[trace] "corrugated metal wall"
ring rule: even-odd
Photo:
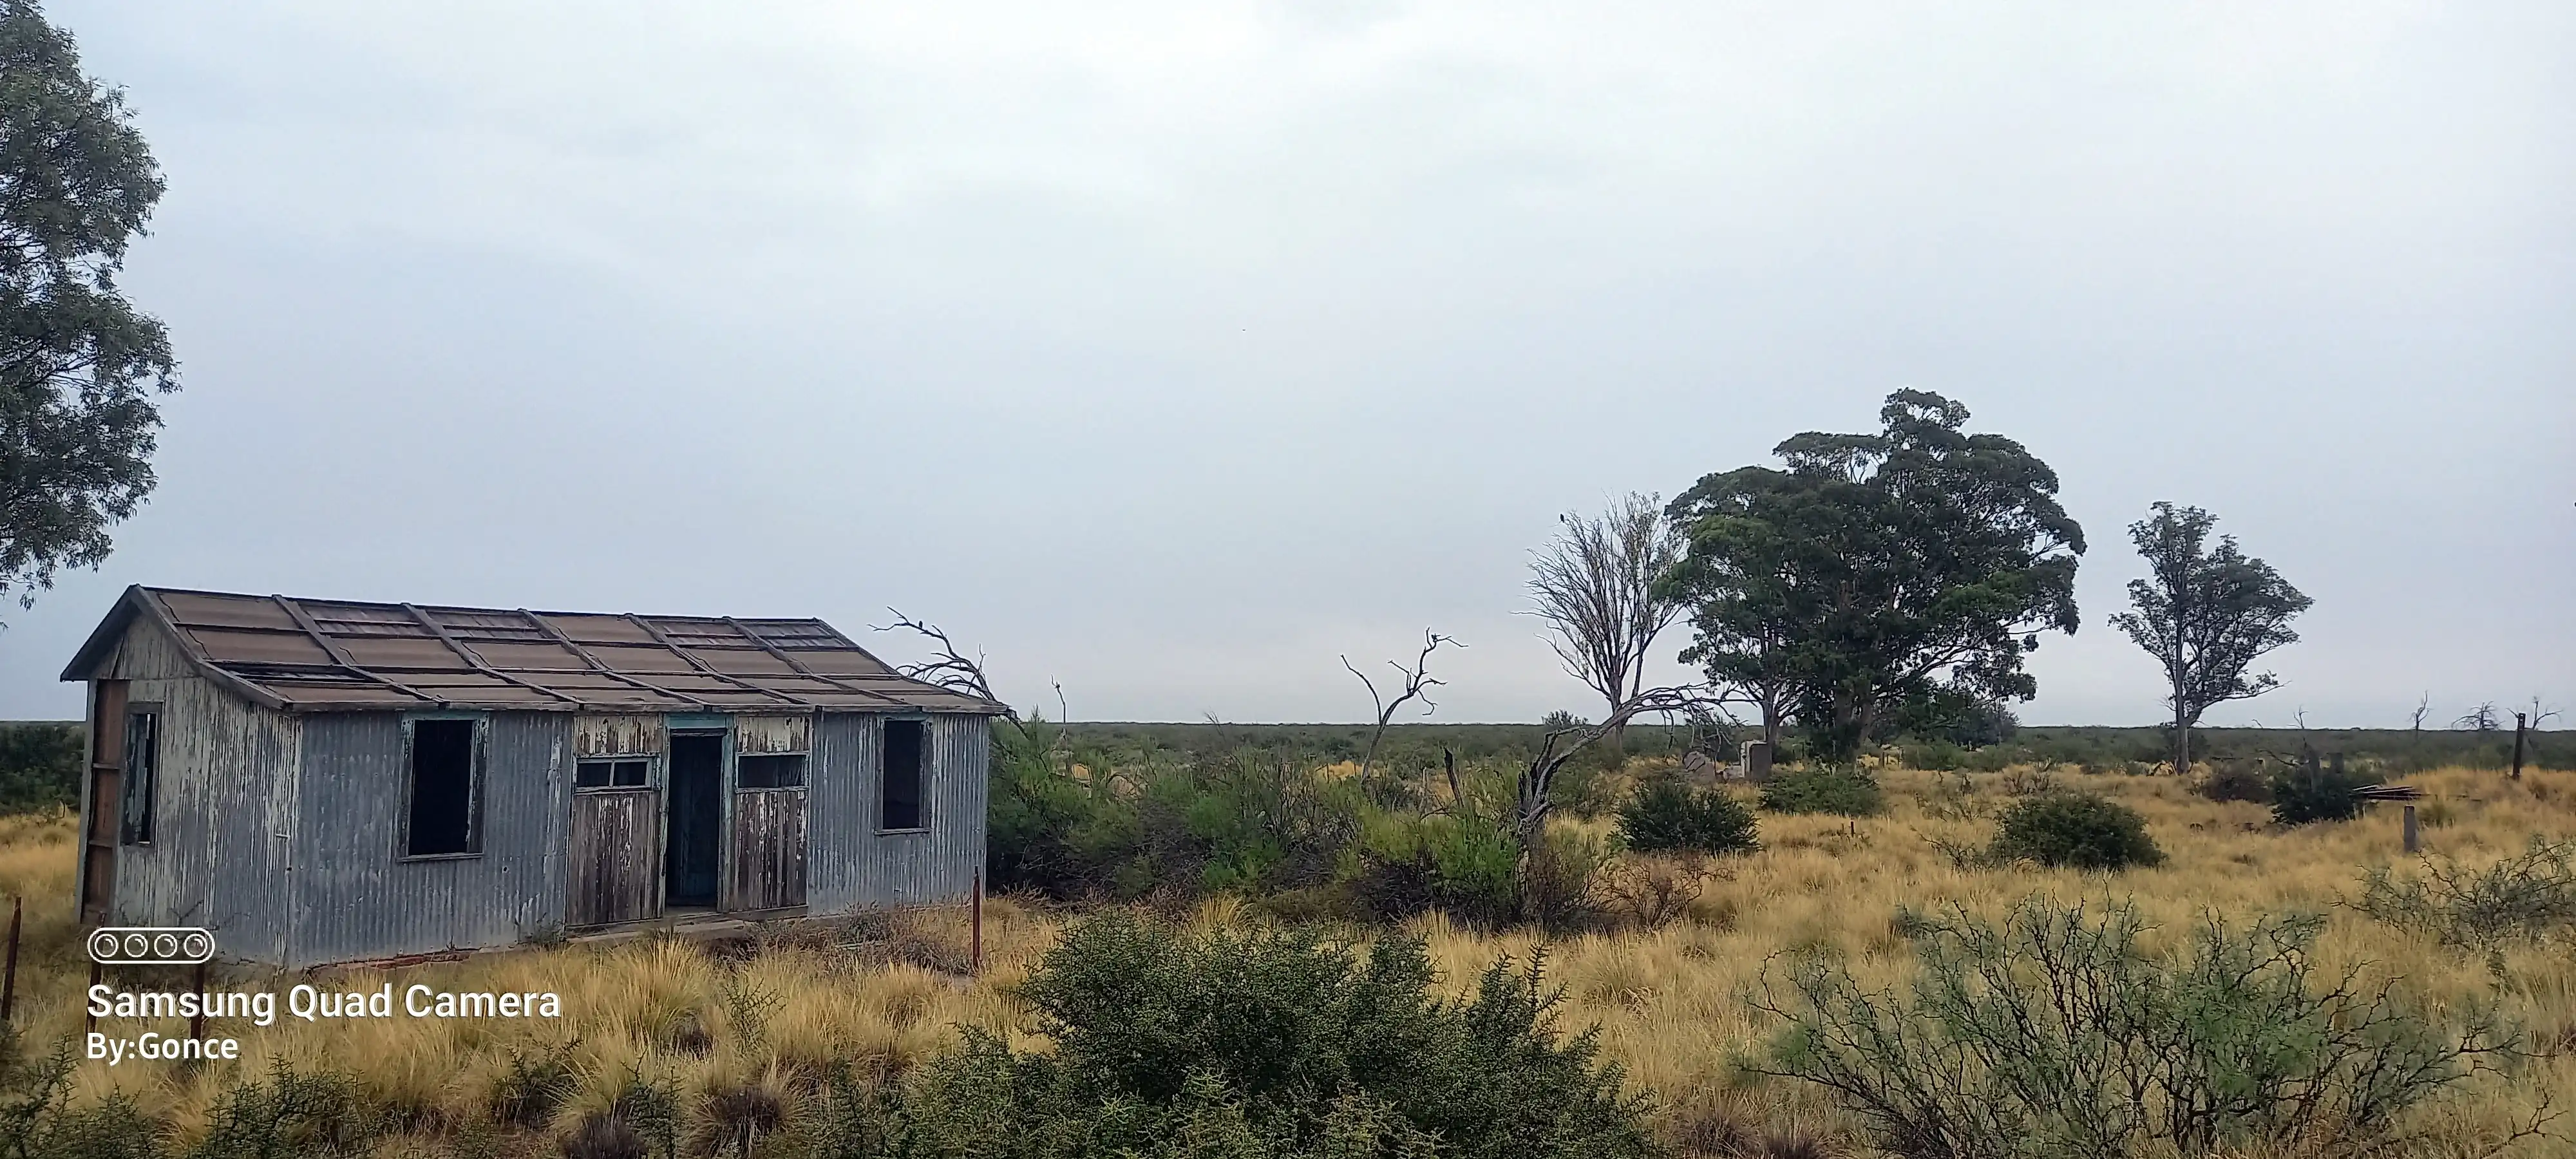
[[[960,900],[968,894],[984,859],[989,730],[985,717],[943,714],[930,716],[928,774],[923,785],[925,832],[882,834],[877,831],[882,751],[882,716],[871,714],[825,714],[818,720],[810,795],[808,913],[823,914],[875,907]]]
[[[118,847],[112,922],[119,924],[204,926],[213,931],[222,956],[281,961],[285,942],[287,811],[299,748],[299,719],[261,708],[193,674],[195,669],[159,627],[139,622],[125,637],[100,676],[130,680],[130,705],[160,705],[153,842]],[[118,801],[95,806],[114,812]]]
[[[159,628],[138,622],[99,676],[130,680],[134,703],[159,702],[162,714],[155,841],[119,849],[115,909],[118,924],[201,924],[215,930],[220,955],[300,966],[510,944],[562,927],[566,900],[575,719],[562,713],[489,713],[480,856],[412,862],[400,859],[407,778],[400,713],[287,714],[264,709],[200,676]],[[793,750],[811,727],[806,833],[808,913],[951,901],[965,897],[984,858],[988,725],[982,716],[930,715],[923,833],[878,833],[882,716],[830,712],[816,718],[742,719],[757,749]]]
[[[490,713],[480,856],[441,860],[400,860],[406,785],[399,713],[316,714],[306,718],[298,806],[292,963],[298,965],[510,944],[561,927],[565,895],[563,842],[569,812],[571,719],[563,713]]]

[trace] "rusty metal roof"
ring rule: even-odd
[[[297,712],[443,708],[606,712],[933,711],[997,714],[1006,708],[987,699],[905,677],[821,620],[577,613],[320,600],[141,587],[131,586],[63,673],[63,680],[89,679],[138,616],[155,621],[210,676],[270,708]]]

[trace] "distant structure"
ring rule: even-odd
[[[1772,772],[1772,752],[1769,743],[1759,740],[1748,740],[1741,743],[1738,762],[1728,773],[1729,778],[1758,783],[1768,782]]]
[[[299,599],[138,587],[128,588],[61,676],[88,684],[88,748],[77,881],[80,919],[89,925],[185,925],[211,928],[220,956],[294,968],[499,946],[564,933],[666,921],[811,915],[965,898],[984,859],[988,722],[1002,704],[904,677],[821,620],[565,613]]]

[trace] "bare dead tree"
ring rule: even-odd
[[[1522,848],[1524,866],[1529,852],[1543,832],[1544,820],[1553,807],[1550,795],[1557,772],[1583,749],[1618,730],[1637,716],[1688,712],[1694,708],[1708,709],[1718,705],[1720,698],[1702,686],[1644,689],[1620,703],[1599,723],[1570,725],[1545,732],[1540,748],[1519,777],[1516,792],[1517,817],[1515,832]]]
[[[2424,721],[2429,711],[2429,690],[2419,698],[2419,703],[2412,715],[2412,731],[2421,733]]]
[[[971,659],[966,657],[943,630],[934,625],[908,617],[890,606],[887,611],[896,618],[893,624],[871,626],[872,631],[883,632],[901,630],[909,631],[932,641],[936,649],[931,660],[916,664],[897,665],[896,671],[902,676],[999,702],[1000,698],[994,695],[983,669],[983,655],[980,651]],[[1006,704],[1006,713],[1017,719]]]
[[[2536,695],[2531,698],[2527,727],[2534,732],[2542,729],[2547,721],[2562,715],[2561,710],[2544,708],[2543,699]]]
[[[1359,779],[1365,783],[1381,739],[1392,718],[1403,705],[1411,701],[1421,700],[1425,716],[1437,707],[1427,694],[1428,689],[1445,683],[1427,673],[1427,664],[1433,653],[1443,646],[1462,648],[1467,647],[1454,638],[1426,629],[1423,647],[1410,668],[1394,659],[1387,661],[1401,676],[1400,692],[1391,700],[1386,699],[1369,676],[1351,664],[1346,654],[1339,657],[1345,668],[1361,680],[1370,693],[1376,713],[1374,727],[1358,773]]]
[[[984,670],[984,655],[979,651],[972,659],[963,654],[944,630],[926,621],[913,619],[890,607],[895,623],[871,626],[872,632],[907,631],[931,641],[935,649],[932,659],[921,663],[896,665],[895,672],[906,677],[999,702]],[[1047,769],[1068,779],[1074,776],[1072,740],[1068,727],[1069,709],[1061,681],[1050,681],[1060,706],[1053,734],[1046,739],[1043,757]],[[1002,717],[1023,739],[1034,739],[1031,722],[1022,720],[1014,708],[1004,703]],[[1036,721],[1043,724],[1043,713],[1037,713]]]
[[[1561,531],[1536,554],[1529,588],[1537,606],[1529,612],[1547,622],[1551,630],[1550,644],[1569,673],[1602,696],[1612,711],[1642,693],[1651,642],[1683,611],[1680,600],[1656,597],[1655,584],[1681,560],[1686,541],[1675,524],[1665,515],[1656,496],[1631,493],[1598,517],[1560,515]],[[1609,731],[1610,743],[1624,753],[1623,724]]]

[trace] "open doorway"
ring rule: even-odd
[[[666,820],[666,909],[713,908],[718,900],[724,769],[724,733],[673,732],[669,741],[669,796]]]

